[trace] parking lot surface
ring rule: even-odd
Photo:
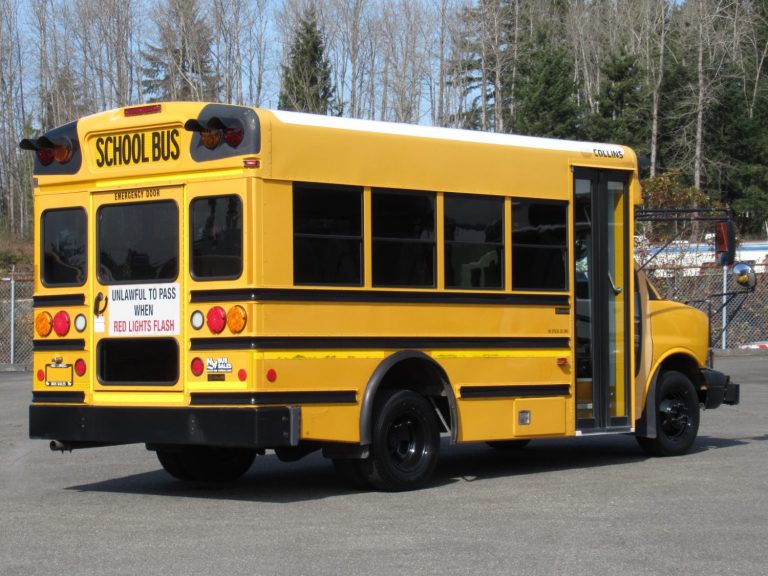
[[[768,355],[718,358],[716,366],[742,384],[741,405],[703,413],[698,440],[691,454],[675,458],[648,458],[630,436],[610,436],[534,442],[521,452],[501,453],[481,445],[444,446],[434,483],[424,490],[406,493],[358,492],[345,488],[328,461],[316,454],[292,464],[280,463],[273,454],[259,457],[247,475],[238,483],[200,485],[175,481],[162,470],[153,453],[138,445],[80,450],[65,454],[51,453],[46,442],[27,439],[27,407],[30,400],[31,374],[0,372],[0,571],[1,575],[212,574],[513,574],[517,575],[674,574],[765,575],[768,537]]]

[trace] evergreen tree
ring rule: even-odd
[[[327,114],[332,111],[333,89],[331,83],[331,69],[325,53],[325,44],[323,35],[319,28],[314,8],[310,7],[301,17],[297,26],[295,37],[289,51],[288,65],[282,65],[282,76],[278,107],[283,110],[289,110],[321,114]]]
[[[551,40],[543,30],[535,34],[530,56],[522,70],[523,79],[520,84],[518,112],[515,119],[515,128],[518,133],[539,136],[547,136],[572,139],[580,137],[579,124],[579,112],[575,97],[577,88],[573,72],[572,60],[566,50]]]
[[[198,0],[167,0],[159,10],[156,22],[158,33],[159,45],[148,44],[148,50],[143,55],[145,59],[143,90],[150,101],[165,100],[209,101],[218,99],[218,77],[213,69],[211,48],[212,44],[211,27],[201,18]]]
[[[649,119],[650,113],[648,106],[650,99],[643,94],[641,74],[636,57],[621,50],[620,52],[611,54],[602,68],[605,80],[599,96],[599,113],[591,115],[586,131],[589,138],[598,141],[612,142],[630,146],[641,152],[647,151],[650,136],[649,129],[650,123]]]

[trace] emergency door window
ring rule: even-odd
[[[98,277],[101,284],[174,281],[178,275],[178,207],[174,201],[158,201],[138,203],[102,206],[98,213],[97,240],[98,262]]]
[[[242,270],[242,203],[239,196],[235,195],[198,198],[191,203],[192,259],[192,275],[199,279],[230,279],[239,277]]]

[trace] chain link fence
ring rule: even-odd
[[[0,365],[11,365],[29,367],[32,363],[32,344],[33,314],[32,301],[34,284],[29,274],[7,273],[0,273]]]

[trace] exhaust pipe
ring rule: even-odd
[[[52,440],[49,445],[51,451],[58,451],[62,452],[67,451],[71,452],[73,448],[70,443],[63,442],[56,440]]]

